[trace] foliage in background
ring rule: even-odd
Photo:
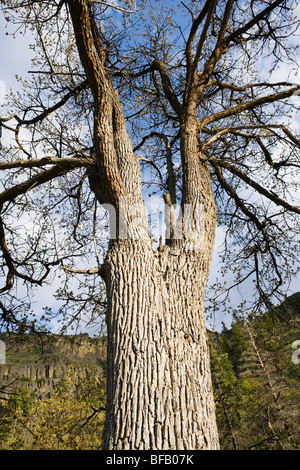
[[[69,375],[62,379],[56,388],[54,394],[44,400],[40,400],[25,389],[20,387],[13,389],[6,398],[0,402],[0,449],[21,450],[77,450],[81,449],[96,450],[101,449],[101,438],[105,415],[105,380],[99,381],[99,374],[90,367],[87,376],[77,385],[75,394],[70,394],[70,382],[73,378]]]
[[[239,450],[258,449],[277,450],[300,449],[300,365],[292,361],[293,350],[291,346],[295,340],[299,340],[300,312],[300,293],[292,296],[276,310],[276,315],[270,311],[250,321],[236,318],[230,330],[224,328],[221,334],[211,334],[211,356],[218,424],[222,448]]]
[[[211,360],[218,425],[222,450],[263,450],[300,449],[300,365],[292,361],[293,350],[291,346],[295,340],[299,340],[300,312],[300,293],[292,296],[273,312],[268,312],[247,322],[242,318],[236,317],[230,329],[223,328],[221,333],[209,332]],[[88,373],[85,379],[79,382],[74,393],[70,394],[70,384],[75,381],[73,376],[67,375],[61,379],[53,394],[44,400],[40,400],[25,387],[10,387],[0,391],[0,449],[96,450],[101,448],[101,436],[105,415],[105,377],[99,381],[99,372],[95,372],[92,362],[87,363]],[[103,364],[105,358],[103,349]]]

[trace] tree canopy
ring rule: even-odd
[[[255,304],[275,302],[285,290],[298,269],[299,239],[299,149],[298,122],[292,118],[299,108],[299,86],[291,78],[272,79],[282,67],[297,68],[298,48],[295,34],[299,31],[299,20],[294,14],[299,2],[284,0],[250,0],[164,2],[147,0],[114,2],[49,0],[45,1],[9,0],[0,2],[11,32],[32,33],[34,58],[28,75],[22,79],[23,93],[8,95],[0,113],[1,145],[0,237],[2,282],[0,288],[1,326],[21,329],[37,325],[32,316],[31,293],[58,278],[59,286],[56,294],[61,303],[57,315],[68,325],[83,318],[90,324],[105,312],[105,289],[100,280],[103,259],[109,244],[106,204],[117,206],[116,194],[125,194],[124,179],[129,178],[129,192],[133,195],[137,177],[141,174],[144,197],[164,196],[167,207],[188,203],[188,186],[192,185],[180,153],[182,124],[189,114],[196,111],[198,144],[201,160],[209,165],[219,224],[226,232],[223,270],[235,273],[234,286],[252,279],[256,290]],[[114,148],[124,145],[122,118],[133,146],[131,160],[121,179],[108,159],[103,168],[102,186],[93,184],[95,168],[99,163],[99,149],[95,144],[95,126],[100,121],[114,136]],[[103,102],[102,112],[97,114],[97,91],[101,83],[104,95],[113,94],[113,102]],[[213,306],[225,298],[212,294]],[[217,294],[221,293],[221,286],[216,284]],[[42,325],[44,317],[37,318]]]

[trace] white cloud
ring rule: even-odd
[[[16,27],[7,23],[4,18],[2,11],[0,11],[0,47],[1,67],[0,80],[4,82],[5,84],[6,93],[9,93],[10,89],[15,90],[19,88],[19,84],[15,75],[24,76],[30,69],[32,53],[29,46],[32,41],[32,35],[28,31],[26,35],[18,33],[14,36],[12,35],[15,31]]]

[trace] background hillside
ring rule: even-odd
[[[105,375],[106,353],[105,338],[91,338],[87,335],[63,336],[8,335],[1,333],[0,338],[6,344],[6,364],[0,364],[0,449],[101,449],[101,436],[105,415]],[[252,320],[234,319],[231,329],[224,328],[221,333],[208,332],[211,351],[211,360],[218,424],[222,449],[237,450],[259,449],[263,450],[288,449],[300,449],[300,363],[291,356],[298,351],[292,348],[292,344],[300,339],[300,292],[290,297],[279,307]]]
[[[0,339],[6,343],[6,364],[0,365],[0,449],[51,450],[60,450],[99,449],[101,445],[101,436],[105,415],[105,376],[106,350],[105,339],[91,338],[86,334],[70,336],[42,335],[14,335],[0,334]]]
[[[210,333],[211,357],[217,416],[222,448],[239,450],[258,449],[300,449],[300,363],[291,358],[296,349],[291,349],[294,341],[300,340],[300,294],[298,293],[290,297],[279,307],[247,322],[240,319],[235,319],[230,330],[224,329],[221,334]]]

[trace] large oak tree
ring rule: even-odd
[[[29,29],[34,38],[32,70],[23,84],[24,94],[10,97],[1,113],[0,123],[4,138],[1,151],[0,236],[3,281],[0,287],[2,324],[22,330],[30,326],[29,307],[30,289],[45,285],[57,269],[64,277],[58,295],[65,302],[60,312],[69,323],[89,311],[92,321],[105,310],[108,345],[108,379],[106,420],[103,449],[219,449],[204,314],[205,294],[213,253],[217,223],[228,228],[228,233],[233,239],[229,265],[238,271],[237,282],[253,278],[257,291],[257,301],[269,303],[291,273],[297,258],[295,240],[299,210],[296,198],[300,140],[289,124],[288,112],[294,105],[299,86],[284,80],[268,79],[266,66],[274,70],[282,63],[297,64],[293,34],[298,27],[290,1],[188,0],[180,4],[146,0],[114,2],[79,0],[10,0],[2,2],[5,18],[19,30]],[[148,185],[165,199],[166,231],[158,246],[153,243],[144,197]],[[105,256],[101,261],[103,210],[109,212],[111,229]],[[72,276],[79,276],[75,291],[68,284]],[[27,289],[26,303],[17,291]]]

